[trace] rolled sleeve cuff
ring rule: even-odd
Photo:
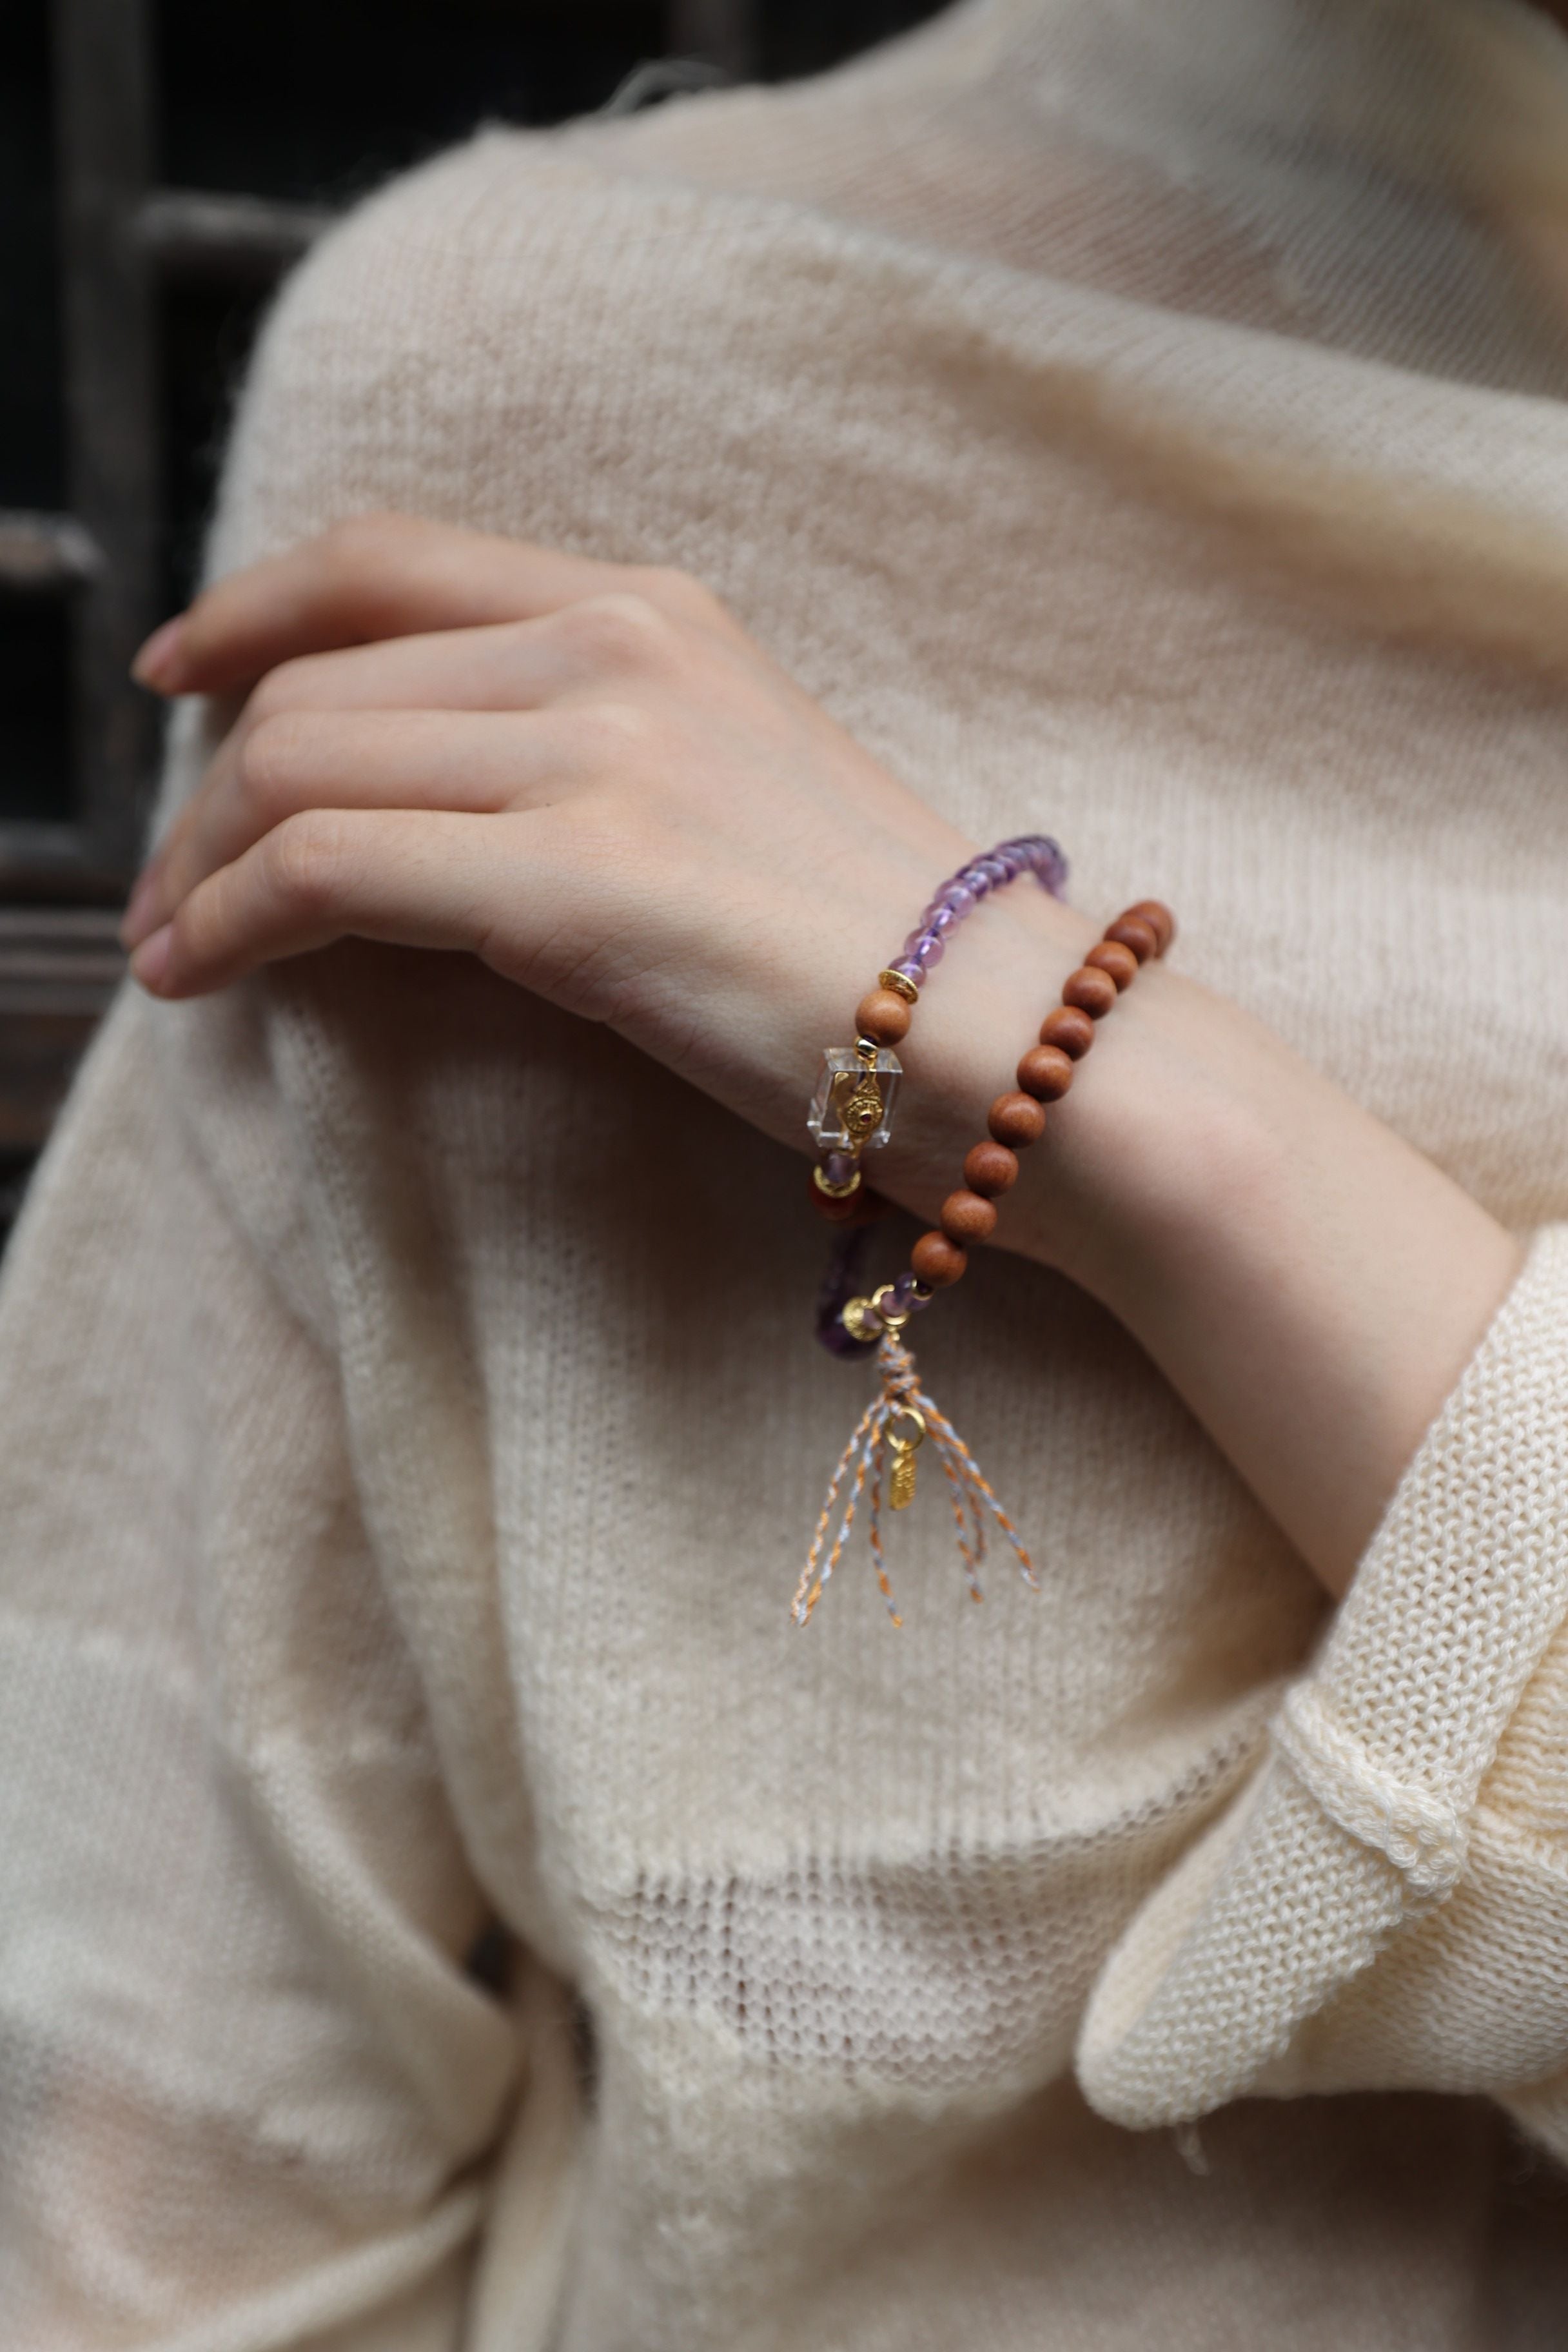
[[[1481,1851],[1490,1816],[1483,1793],[1510,1726],[1568,1614],[1568,1227],[1538,1234],[1517,1282],[1402,1481],[1310,1674],[1289,1691],[1272,1726],[1272,1748],[1255,1780],[1145,1902],[1103,1968],[1085,2015],[1077,2063],[1089,2101],[1115,2121],[1143,2127],[1190,2119],[1248,2092],[1349,2087],[1331,2052],[1303,2064],[1303,2030],[1449,1905],[1489,1940]],[[1398,2050],[1380,2057],[1363,2023],[1355,2074],[1364,2084],[1409,2079]],[[1473,2021],[1491,2073],[1508,2074],[1507,2034],[1490,2012]],[[1538,2008],[1527,2051],[1521,2024],[1516,2083],[1544,2073]],[[1493,1985],[1483,1969],[1478,2001],[1530,2007],[1520,1985]],[[1568,1906],[1550,1968],[1568,2000]],[[1517,1810],[1530,1776],[1509,1775],[1512,1832],[1532,1832]],[[1557,2064],[1568,2063],[1568,2013],[1563,2014]],[[1556,1878],[1555,1848],[1542,1866]]]

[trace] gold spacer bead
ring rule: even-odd
[[[919,987],[904,974],[889,968],[880,971],[878,976],[878,986],[892,992],[912,1006],[918,1003],[920,994]]]
[[[864,1067],[874,1071],[882,1048],[875,1041],[862,1035],[857,1037],[854,1049],[858,1059]]]
[[[868,1328],[865,1318],[872,1312],[872,1302],[865,1297],[857,1297],[850,1299],[843,1309],[840,1318],[843,1326],[852,1338],[862,1342],[879,1337],[881,1327],[879,1318],[876,1329]]]
[[[909,1310],[897,1308],[891,1305],[894,1294],[892,1284],[882,1285],[872,1296],[871,1305],[876,1313],[881,1318],[884,1328],[896,1333],[900,1331],[909,1319]]]
[[[837,1200],[850,1197],[860,1186],[862,1180],[861,1171],[857,1167],[845,1183],[836,1185],[828,1181],[822,1165],[818,1163],[813,1166],[813,1179],[816,1187],[826,1197]]]

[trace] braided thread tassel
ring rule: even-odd
[[[1037,1591],[1037,1578],[1016,1529],[963,1441],[920,1385],[915,1361],[898,1332],[889,1329],[877,1349],[880,1388],[858,1421],[833,1474],[791,1610],[796,1624],[805,1627],[844,1553],[864,1496],[868,1501],[869,1548],[879,1585],[894,1626],[901,1625],[887,1571],[881,1528],[881,1510],[890,1426],[900,1414],[918,1414],[933,1445],[945,1479],[967,1586],[974,1601],[984,1598],[978,1574],[986,1556],[989,1516],[1011,1546],[1025,1582]]]

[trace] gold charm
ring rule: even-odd
[[[916,1488],[917,1452],[926,1434],[924,1417],[917,1409],[903,1405],[888,1424],[887,1438],[893,1457],[889,1483],[889,1506],[894,1511],[905,1508],[913,1501]]]
[[[882,1097],[875,1076],[868,1070],[851,1086],[848,1073],[838,1081],[841,1093],[840,1117],[845,1129],[856,1146],[862,1145],[879,1125],[882,1116]]]

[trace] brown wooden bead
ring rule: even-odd
[[[970,1190],[984,1198],[994,1198],[1006,1192],[1016,1181],[1020,1168],[1016,1153],[994,1140],[982,1140],[972,1147],[963,1162],[963,1178]]]
[[[1103,939],[1127,946],[1142,964],[1159,954],[1159,940],[1153,929],[1143,918],[1130,913],[1122,916],[1106,929]]]
[[[1043,1021],[1039,1034],[1041,1044],[1058,1048],[1075,1061],[1086,1055],[1095,1041],[1094,1025],[1086,1013],[1073,1006],[1064,1005],[1053,1009]]]
[[[1126,910],[1126,915],[1145,920],[1154,931],[1158,941],[1158,953],[1163,956],[1168,950],[1177,933],[1174,914],[1162,902],[1147,899],[1137,903]]]
[[[1010,1091],[997,1096],[990,1108],[987,1124],[992,1137],[997,1141],[1016,1150],[1028,1146],[1038,1140],[1045,1129],[1045,1112],[1037,1102],[1026,1093]]]
[[[1086,1013],[1093,1019],[1102,1018],[1116,1003],[1118,992],[1114,980],[1107,973],[1089,966],[1081,966],[1069,976],[1062,990],[1064,1003]]]
[[[1058,1101],[1067,1093],[1072,1083],[1073,1066],[1070,1058],[1058,1047],[1042,1045],[1027,1050],[1017,1066],[1016,1076],[1019,1087],[1039,1102]]]
[[[1130,949],[1119,943],[1103,940],[1088,952],[1085,958],[1085,967],[1098,969],[1109,974],[1120,992],[1131,984],[1138,971],[1138,960]]]
[[[933,1288],[945,1287],[958,1281],[965,1271],[967,1261],[965,1250],[939,1231],[931,1230],[921,1235],[911,1251],[911,1269],[920,1282]]]
[[[986,1241],[996,1227],[997,1213],[991,1201],[971,1191],[959,1189],[952,1192],[943,1202],[940,1214],[942,1230],[948,1239],[962,1245]]]
[[[911,1007],[890,990],[878,988],[868,992],[859,1003],[856,1015],[857,1033],[881,1045],[891,1046],[902,1041],[910,1027]]]

